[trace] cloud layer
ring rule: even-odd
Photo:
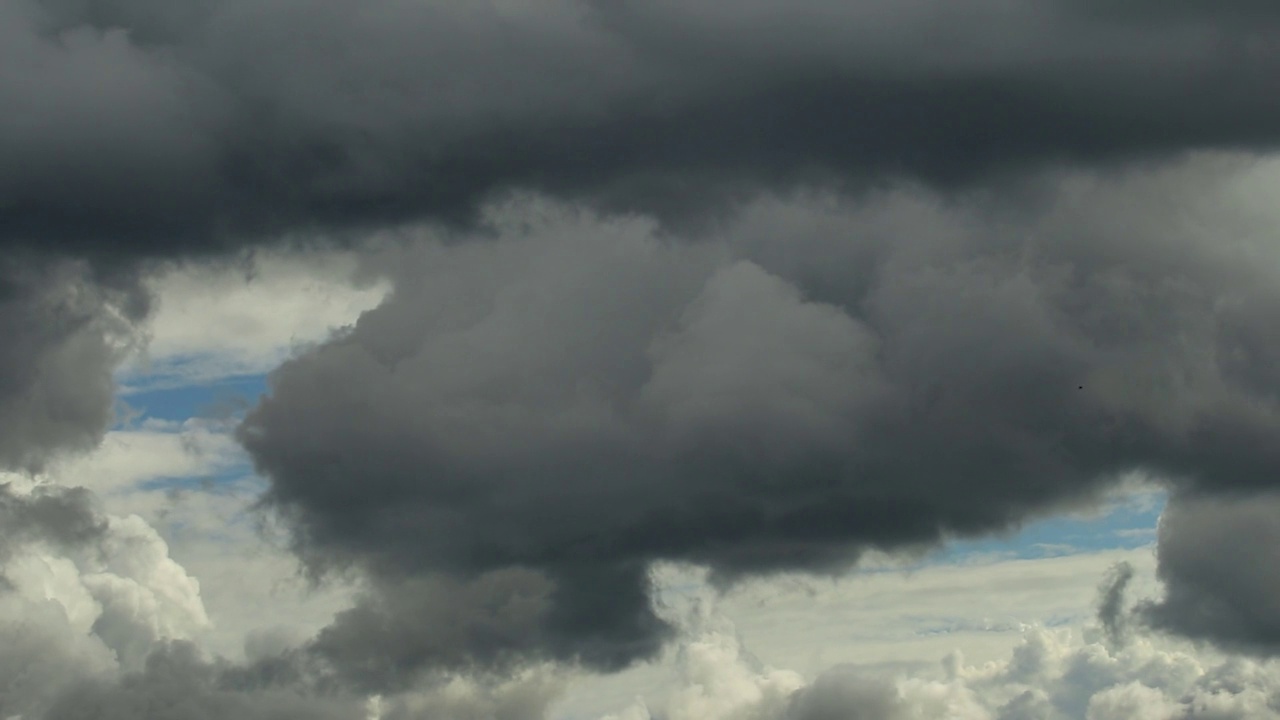
[[[1280,18],[1262,3],[1100,3],[1093,0],[863,2],[553,0],[549,4],[494,0],[465,4],[379,0],[365,3],[227,0],[6,1],[0,7],[0,105],[9,109],[0,125],[0,243],[47,248],[53,243],[102,257],[227,248],[253,236],[375,227],[418,219],[467,220],[483,201],[510,190],[543,192],[608,208],[652,212],[670,221],[695,218],[757,190],[830,182],[856,187],[906,175],[947,186],[1027,167],[1165,156],[1196,148],[1271,148],[1279,138],[1274,86],[1280,59],[1271,40]]]

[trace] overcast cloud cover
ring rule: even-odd
[[[396,0],[300,2],[293,0],[6,0],[0,8],[3,189],[0,236],[5,246],[44,248],[51,242],[103,257],[213,250],[279,234],[361,229],[431,217],[448,221],[470,220],[482,200],[513,189],[535,190],[608,208],[654,212],[667,221],[695,219],[743,194],[804,183],[879,184],[891,177],[916,177],[945,186],[1062,162],[1117,162],[1174,155],[1191,148],[1269,148],[1278,140],[1276,12],[1267,2],[1103,2],[1092,0],[863,1],[588,0],[443,2]]]
[[[1275,655],[1280,646],[1280,278],[1278,9],[1269,2],[652,0],[294,2],[289,0],[0,0],[0,473],[0,718],[537,718],[575,712],[563,700],[581,678],[674,667],[664,693],[612,711],[614,719],[1263,718],[1280,714]],[[1103,507],[1137,476],[1169,497],[1154,538],[1155,567],[1122,565],[1080,581],[1104,585],[1068,629],[1031,617],[1023,643],[1001,660],[904,668],[874,657],[820,674],[764,667],[717,607],[752,583],[854,581],[879,562],[918,562],[951,543],[1011,533],[1039,519]],[[259,383],[268,369],[267,394],[205,407],[147,408],[212,383]],[[706,573],[675,594],[662,566]]]

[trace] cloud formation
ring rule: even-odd
[[[0,670],[0,716],[37,720],[68,689],[82,682],[112,682],[120,672],[140,671],[158,643],[192,637],[210,623],[199,597],[199,584],[168,556],[168,547],[155,531],[136,516],[120,517],[102,514],[93,495],[85,490],[40,485],[25,489],[9,484],[0,486]]]
[[[58,697],[42,718],[46,720],[198,720],[237,717],[253,720],[291,720],[304,717],[322,720],[353,720],[363,717],[364,702],[348,697],[319,697],[288,689],[239,688],[226,683],[218,665],[209,663],[187,642],[159,648],[149,656],[144,670],[119,680],[80,683]]]
[[[110,420],[114,386],[111,373],[135,339],[133,324],[147,312],[148,298],[129,276],[102,276],[79,262],[45,260],[6,253],[0,261],[0,374],[0,470],[41,470],[57,451],[90,449],[99,442]]]
[[[646,602],[647,563],[660,558],[708,565],[721,580],[781,570],[825,572],[845,569],[866,549],[919,549],[952,537],[996,532],[1057,509],[1090,502],[1127,472],[1141,469],[1178,487],[1211,491],[1268,486],[1280,472],[1275,323],[1280,307],[1269,205],[1242,190],[1241,175],[1274,171],[1211,157],[1170,170],[1109,177],[1086,173],[1052,177],[1034,203],[945,202],[929,192],[891,192],[862,203],[758,203],[714,240],[690,246],[661,240],[640,220],[609,220],[538,203],[511,209],[506,233],[489,243],[423,244],[381,261],[396,289],[347,333],[285,364],[272,378],[272,390],[241,426],[240,438],[272,485],[265,500],[293,523],[297,550],[316,568],[353,564],[392,581],[439,572],[470,580],[496,572],[530,570],[548,582],[543,615],[525,629],[554,638],[534,653],[609,668],[655,653],[668,633]],[[523,652],[528,638],[502,636],[508,650]]]
[[[876,185],[885,177],[913,177],[948,186],[1024,168],[1162,157],[1194,149],[1265,149],[1280,139],[1274,88],[1280,57],[1271,41],[1280,18],[1262,3],[1100,3],[1095,0],[862,2],[556,0],[546,3],[493,0],[463,4],[383,0],[362,3],[228,0],[103,0],[89,4],[54,0],[7,0],[0,8],[0,105],[9,109],[0,125],[0,242],[4,246],[61,247],[98,256],[159,255],[228,248],[254,237],[376,227],[422,219],[467,221],[485,201],[511,190],[541,192],[606,208],[655,213],[669,221],[694,218],[757,191],[807,184]]]
[[[1117,564],[1110,569],[1104,581],[1099,588],[1099,600],[1096,618],[1107,641],[1113,645],[1122,645],[1127,641],[1130,630],[1124,607],[1125,591],[1134,578],[1135,570],[1131,564],[1124,562]]]
[[[1096,638],[1029,626],[1020,645],[1005,659],[983,665],[968,665],[957,652],[934,667],[907,672],[888,670],[872,663],[832,667],[810,682],[789,671],[762,666],[752,659],[731,625],[722,621],[695,628],[681,640],[674,687],[666,697],[644,698],[602,720],[962,720],[1168,720],[1177,719],[1258,720],[1280,717],[1280,688],[1275,679],[1275,664],[1238,659],[1216,660],[1139,638],[1125,647],[1109,648]]]
[[[1158,572],[1165,588],[1165,596],[1158,601],[1140,605],[1138,616],[1155,626],[1198,639],[1208,640],[1232,650],[1272,656],[1280,654],[1280,578],[1271,570],[1280,559],[1280,497],[1270,494],[1220,497],[1185,497],[1173,499],[1161,519],[1158,538]]]
[[[6,487],[4,509],[27,524],[5,521],[0,565],[7,581],[0,598],[0,712],[27,720],[68,720],[118,717],[157,720],[236,716],[277,720],[306,717],[360,720],[409,720],[441,717],[546,720],[566,683],[563,673],[538,665],[470,677],[447,673],[389,680],[389,668],[413,667],[402,655],[422,647],[422,639],[454,650],[467,644],[450,642],[450,632],[503,633],[501,621],[457,627],[457,613],[448,609],[424,614],[423,607],[455,603],[472,615],[519,616],[517,607],[495,608],[485,584],[520,587],[519,577],[487,578],[467,588],[418,579],[400,588],[397,602],[415,604],[409,611],[391,608],[380,618],[366,616],[371,606],[358,604],[313,640],[298,646],[267,643],[244,664],[209,657],[187,639],[206,622],[195,582],[167,556],[165,545],[141,520],[102,515],[89,493],[44,486],[28,490]],[[868,657],[863,664],[834,666],[810,680],[793,671],[765,666],[746,649],[735,627],[716,610],[719,600],[710,587],[660,609],[678,636],[672,688],[608,715],[606,720],[930,720],[1092,720],[1169,719],[1260,720],[1279,717],[1280,695],[1275,663],[1195,651],[1140,631],[1118,639],[1108,626],[1125,609],[1120,590],[1132,576],[1121,568],[1108,577],[1099,596],[1098,627],[1084,628],[1083,641],[1072,631],[1027,627],[1023,640],[1006,659],[974,666],[955,653],[936,666],[905,669]],[[338,634],[347,631],[370,651],[360,657]],[[356,661],[346,669],[323,663],[336,658]],[[421,626],[403,624],[408,616],[422,620]],[[690,593],[674,589],[673,601]]]
[[[271,484],[262,506],[283,516],[312,571],[355,570],[367,591],[317,637],[285,652],[284,669],[339,688],[332,713],[360,713],[360,693],[406,693],[428,676],[557,660],[609,671],[658,654],[677,630],[653,608],[650,565],[662,559],[706,565],[720,584],[781,571],[842,572],[869,550],[919,551],[950,539],[1006,531],[1042,514],[1089,504],[1132,470],[1162,478],[1178,498],[1162,530],[1160,566],[1170,595],[1140,610],[1156,626],[1266,653],[1275,650],[1267,583],[1238,562],[1217,563],[1234,520],[1272,549],[1274,527],[1221,495],[1272,490],[1280,473],[1280,283],[1275,270],[1273,201],[1241,189],[1276,181],[1275,165],[1249,163],[1280,140],[1278,13],[1262,3],[912,2],[597,0],[319,3],[290,0],[0,0],[0,469],[41,472],[57,454],[94,448],[111,419],[112,377],[150,307],[141,274],[157,259],[224,257],[247,246],[396,233],[410,241],[365,261],[395,292],[348,331],[284,364],[238,436]],[[236,686],[251,676],[176,644],[203,616],[198,590],[148,525],[88,510],[75,495],[0,496],[7,602],[42,620],[12,631],[17,660],[60,637],[50,674],[84,680],[71,695],[46,688],[10,693],[26,715],[57,697],[54,716],[150,707],[187,715],[309,713],[314,696],[286,685]],[[782,716],[819,719],[852,704],[889,718],[906,706],[887,686],[836,677],[790,696]],[[1007,701],[1007,718],[1058,710],[1100,718],[1165,706],[1148,686],[1120,686],[1063,710],[1042,687]],[[1121,575],[1099,614],[1114,646],[1124,643]],[[23,591],[45,572],[70,593],[60,609]],[[1036,673],[1034,642],[1009,672]],[[72,557],[27,562],[50,543]]]

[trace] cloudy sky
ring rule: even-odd
[[[1280,4],[1258,0],[542,0],[0,0],[0,720],[1092,720],[1280,720],[1280,56]]]

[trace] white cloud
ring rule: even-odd
[[[518,673],[511,677],[493,682],[480,682],[466,677],[455,677],[437,687],[419,691],[404,693],[390,699],[372,698],[369,715],[371,720],[420,720],[426,718],[446,718],[452,720],[540,720],[545,716],[546,708],[563,690],[563,675],[551,667],[534,667]]]
[[[148,421],[133,429],[109,432],[100,447],[82,456],[63,458],[37,479],[15,474],[0,474],[0,482],[10,482],[15,488],[31,488],[35,483],[89,488],[112,517],[112,532],[95,551],[98,556],[79,558],[79,567],[66,558],[41,557],[40,566],[70,567],[75,586],[85,590],[93,608],[77,610],[75,617],[103,618],[101,629],[122,644],[132,642],[128,654],[136,659],[159,637],[183,637],[198,641],[204,649],[235,661],[245,656],[247,636],[286,638],[295,646],[330,621],[335,613],[349,606],[354,586],[337,581],[316,587],[300,575],[297,562],[278,532],[273,533],[251,509],[264,484],[250,473],[242,452],[223,424],[189,420],[183,423]],[[200,615],[206,619],[177,633],[179,618]],[[63,591],[59,597],[72,608],[71,595]],[[15,558],[16,567],[34,560]]]
[[[209,266],[197,264],[170,269],[150,281],[158,306],[149,325],[150,340],[145,351],[126,368],[123,391],[205,382],[231,376],[261,374],[273,369],[297,347],[324,340],[333,329],[354,323],[360,313],[377,305],[389,290],[385,283],[355,283],[356,257],[347,253],[311,254],[302,255],[264,254],[256,257],[251,270],[242,265]]]
[[[139,428],[110,431],[99,446],[88,454],[64,458],[52,464],[44,477],[48,481],[68,486],[82,486],[93,490],[105,503],[110,512],[137,513],[153,520],[163,493],[148,493],[151,484],[166,480],[209,478],[227,472],[245,464],[243,452],[223,427],[194,420],[183,423],[145,423]]]
[[[754,673],[765,667],[784,668],[796,678],[814,679],[832,667],[854,667],[877,673],[937,666],[937,660],[962,649],[967,662],[976,667],[1005,662],[1015,648],[1025,645],[1028,628],[1044,626],[1079,628],[1092,621],[1099,584],[1109,568],[1119,562],[1131,562],[1137,573],[1129,591],[1137,598],[1158,593],[1152,547],[1129,550],[1112,550],[1038,559],[972,558],[963,564],[918,564],[904,567],[902,562],[872,559],[868,568],[834,580],[787,576],[748,582],[719,598],[706,583],[705,573],[688,567],[664,566],[657,571],[665,613],[697,641],[693,655],[720,652],[722,659],[736,657]],[[618,720],[631,720],[643,705],[657,710],[671,688],[672,668],[688,667],[688,644],[656,664],[639,666],[618,675],[586,678],[576,683],[556,707],[556,718],[595,718],[614,713]],[[731,674],[719,680],[742,689],[748,681]]]
[[[782,582],[761,581],[744,586],[721,601],[724,612],[733,618],[757,655],[779,666],[794,667],[809,675],[829,665],[848,663],[912,663],[933,660],[961,646],[974,661],[983,662],[1001,657],[1018,642],[1024,627],[1037,623],[1078,626],[1092,617],[1099,580],[1114,563],[1127,561],[1139,572],[1131,591],[1142,596],[1156,592],[1153,549],[1147,547],[1130,550],[1111,550],[1038,559],[973,560],[964,564],[930,565],[904,571],[856,572],[844,578],[829,581],[795,578]]]
[[[847,664],[831,667],[805,682],[798,673],[764,667],[745,649],[733,626],[723,620],[692,629],[682,641],[673,689],[654,697],[640,698],[620,710],[598,716],[608,720],[634,720],[702,718],[721,720],[1170,720],[1174,718],[1214,718],[1220,720],[1263,720],[1280,717],[1280,665],[1218,656],[1164,639],[1143,638],[1124,648],[1114,651],[1074,630],[1053,630],[1035,626],[1024,629],[1019,645],[997,661],[968,665],[955,653],[929,667],[910,670]]]
[[[115,649],[125,667],[139,668],[153,644],[160,639],[188,639],[206,629],[210,623],[201,599],[199,582],[169,556],[169,547],[155,530],[137,515],[125,517],[109,517],[106,533],[91,555],[82,561],[82,584],[101,605],[101,613],[95,623],[94,631]]]
[[[60,548],[42,540],[15,538],[0,569],[5,591],[0,593],[0,718],[15,715],[39,717],[38,712],[68,687],[78,682],[110,678],[120,672],[140,669],[148,652],[158,641],[186,639],[204,632],[210,623],[201,600],[199,583],[169,557],[167,544],[141,517],[98,516],[99,528],[77,544]]]
[[[703,637],[686,643],[680,651],[679,672],[689,681],[673,693],[666,706],[666,716],[672,720],[730,720],[785,706],[788,697],[805,683],[799,674],[790,671],[765,668],[754,671],[742,656],[740,645],[729,635],[722,633],[709,633]]]

